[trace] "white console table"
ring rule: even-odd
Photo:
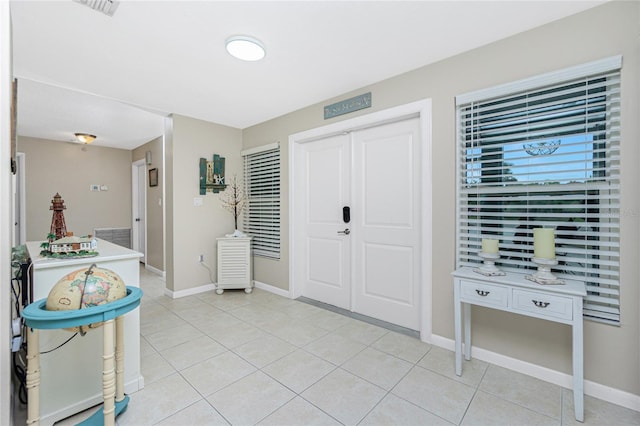
[[[469,267],[462,267],[453,272],[454,282],[455,344],[455,372],[459,377],[462,373],[462,329],[464,313],[464,355],[466,360],[471,360],[471,304],[571,325],[573,337],[573,387],[575,414],[576,420],[582,422],[584,417],[583,360],[583,299],[586,295],[586,287],[583,282],[567,280],[564,285],[541,285],[526,279],[524,274],[507,273],[503,276],[485,276],[475,272]]]

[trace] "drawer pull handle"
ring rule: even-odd
[[[536,307],[545,308],[551,303],[549,302],[545,302],[536,300],[532,300],[532,301]]]
[[[489,291],[479,290],[475,289],[477,290],[475,290],[477,294],[483,297],[488,296],[490,292]]]

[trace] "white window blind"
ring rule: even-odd
[[[244,232],[253,237],[252,241],[253,255],[280,259],[280,153],[279,144],[273,144],[261,148],[249,150],[242,153],[244,157],[244,174],[247,203],[244,214]]]
[[[620,56],[583,67],[584,75],[580,75],[580,67],[571,69],[571,78],[566,79],[567,73],[549,74],[513,84],[514,90],[510,92],[508,86],[500,86],[493,96],[491,89],[456,98],[458,125],[458,163],[457,266],[476,266],[482,261],[478,255],[482,237],[500,240],[500,258],[498,263],[503,270],[526,273],[537,267],[533,262],[533,227],[555,227],[556,255],[558,263],[553,272],[560,278],[584,280],[588,287],[583,311],[586,318],[617,324],[620,320],[619,242],[620,132]]]

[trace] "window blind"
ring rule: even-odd
[[[278,143],[261,148],[243,152],[244,160],[244,176],[247,201],[244,216],[244,232],[253,237],[252,242],[253,255],[280,259],[280,151]]]
[[[537,268],[533,261],[533,228],[542,227],[554,228],[558,265],[552,270],[559,278],[584,280],[588,288],[583,311],[586,318],[616,324],[620,322],[619,238],[620,232],[620,59],[602,61],[602,69],[595,69],[591,63],[584,75],[563,79],[563,73],[527,80],[526,88],[509,92],[502,85],[493,97],[490,89],[482,91],[480,96],[463,96],[456,98],[458,143],[457,158],[457,212],[457,266],[476,266],[482,261],[478,255],[483,237],[500,240],[500,264],[502,270],[526,273]],[[522,83],[514,83],[513,87],[523,87]]]

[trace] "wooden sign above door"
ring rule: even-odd
[[[371,92],[370,92],[329,105],[324,107],[324,120],[331,118],[353,112],[359,110],[371,107],[372,104],[371,99]]]

